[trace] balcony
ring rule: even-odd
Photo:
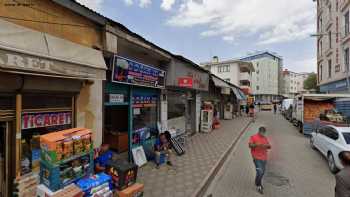
[[[248,81],[250,84],[251,80],[251,75],[247,72],[241,72],[240,75],[240,81]]]

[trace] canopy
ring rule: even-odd
[[[73,78],[84,79],[105,79],[105,70],[107,69],[102,52],[82,45],[41,32],[37,31],[0,19],[0,70],[4,72],[8,72],[35,75],[45,75],[49,76]]]

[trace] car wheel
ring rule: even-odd
[[[314,144],[314,138],[312,137],[310,137],[310,145],[312,149],[316,150],[316,148]]]
[[[337,167],[336,166],[334,159],[334,157],[332,153],[328,153],[327,160],[328,158],[328,164],[329,168],[332,173],[335,173],[339,171]]]

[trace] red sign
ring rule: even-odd
[[[193,79],[190,77],[180,77],[182,78],[178,78],[178,86],[183,87],[192,88],[193,86]]]
[[[55,113],[23,113],[22,116],[22,130],[24,129],[28,129],[46,127],[52,126],[63,125],[71,124],[72,122],[72,117],[71,112],[57,112]]]

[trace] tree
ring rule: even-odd
[[[315,73],[311,73],[308,77],[304,82],[304,89],[309,90],[313,89],[317,89],[317,75]]]

